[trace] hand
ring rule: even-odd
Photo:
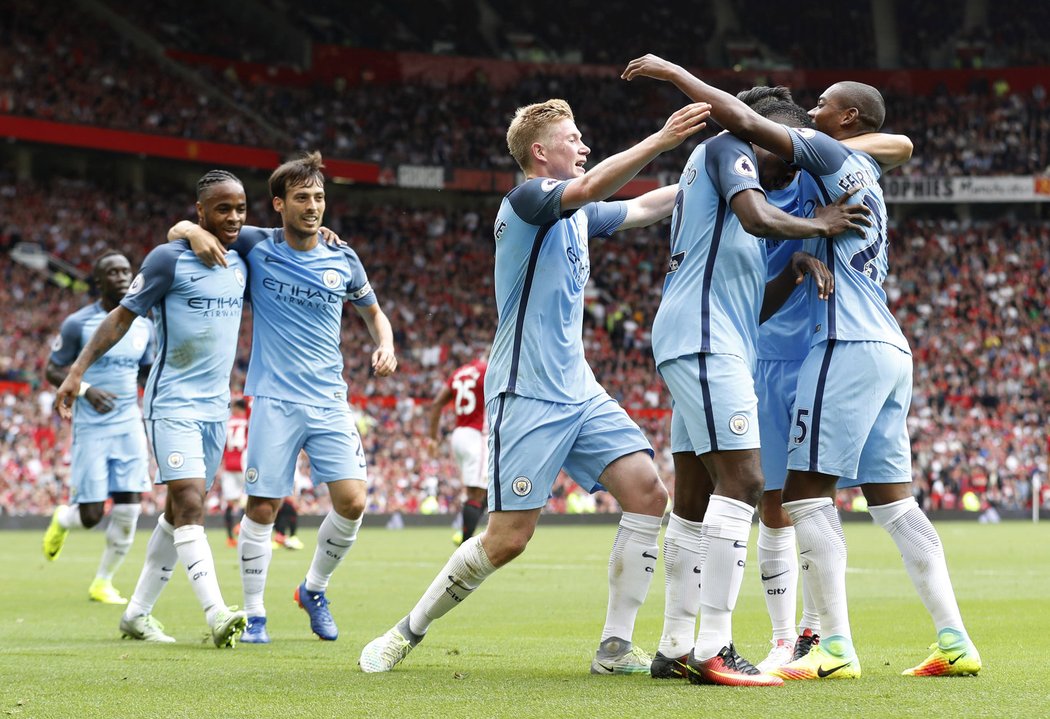
[[[322,226],[319,231],[321,237],[325,244],[331,246],[344,247],[349,244],[342,240],[334,231],[329,228]]]
[[[114,407],[114,403],[115,395],[109,391],[92,386],[87,391],[84,396],[86,399],[98,413],[103,414],[110,412]]]
[[[706,120],[710,115],[711,106],[707,103],[693,103],[682,108],[670,116],[664,126],[656,135],[663,153],[678,146],[687,138],[695,134],[706,127]]]
[[[826,237],[833,237],[851,230],[863,234],[864,228],[872,226],[871,211],[863,204],[848,205],[849,200],[862,188],[856,188],[839,197],[835,202],[829,205],[816,208],[814,212],[814,218],[823,221],[825,228],[821,236]]]
[[[791,267],[795,275],[795,284],[799,286],[804,280],[806,274],[810,275],[813,279],[817,289],[819,299],[826,300],[834,290],[834,276],[823,262],[808,252],[794,252],[791,258]]]
[[[72,411],[73,405],[79,395],[79,391],[81,382],[81,376],[70,372],[63,381],[56,392],[54,403],[54,408],[62,418],[68,420],[72,418]]]
[[[200,230],[192,233],[187,237],[194,253],[202,263],[209,267],[227,267],[226,254],[226,249],[213,234],[201,227]]]
[[[372,368],[376,376],[385,377],[392,375],[397,366],[397,362],[393,348],[381,346],[372,354]]]
[[[676,71],[680,69],[678,66],[651,53],[630,62],[621,76],[624,80],[630,81],[639,76],[649,77],[657,80],[670,81]]]

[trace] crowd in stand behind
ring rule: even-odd
[[[536,65],[535,74],[497,93],[483,79],[451,86],[416,84],[349,86],[338,83],[312,87],[285,87],[200,67],[193,68],[216,92],[212,97],[133,47],[117,40],[101,21],[78,10],[46,5],[31,12],[12,12],[12,22],[0,31],[0,65],[11,70],[0,76],[0,112],[36,118],[279,149],[319,149],[328,157],[372,162],[388,167],[406,164],[512,171],[516,169],[506,150],[505,127],[515,108],[540,98],[563,97],[575,107],[592,109],[580,123],[586,142],[606,154],[625,148],[659,128],[669,111],[687,100],[664,83],[622,83],[613,72],[601,77],[553,75]],[[1050,167],[1050,124],[1045,121],[1050,104],[1041,85],[1026,93],[1014,93],[1001,83],[983,83],[964,93],[939,92],[925,97],[889,97],[886,130],[910,135],[915,144],[915,160],[906,167],[907,173],[936,176],[1046,173]],[[642,174],[677,173],[689,151],[686,146],[659,158]],[[823,88],[795,88],[795,96],[809,108]],[[620,68],[632,55],[624,50],[606,61]],[[685,61],[686,56],[669,47],[673,58]],[[261,122],[278,129],[272,134]],[[232,100],[240,111],[223,103]]]
[[[928,507],[955,507],[970,490],[1005,509],[1021,508],[1030,502],[1029,483],[1034,473],[1046,478],[1047,412],[1050,395],[1050,287],[1047,283],[1050,223],[909,221],[891,230],[893,272],[884,286],[915,353],[915,396],[911,418],[915,475]],[[371,471],[370,511],[456,511],[461,493],[454,464],[447,455],[430,459],[420,438],[426,433],[422,407],[454,368],[490,343],[495,323],[492,296],[491,206],[463,211],[356,205],[334,194],[325,219],[364,258],[395,329],[400,363],[396,375],[380,381],[370,376],[364,334],[352,320],[344,324],[346,357],[351,394],[364,399],[359,421]],[[0,399],[0,507],[5,514],[47,513],[62,496],[69,458],[69,426],[51,414],[51,391],[42,378],[50,343],[62,318],[88,301],[88,297],[54,285],[11,260],[7,251],[19,240],[40,242],[51,252],[84,269],[105,246],[124,248],[135,267],[174,219],[193,216],[189,202],[156,196],[126,196],[80,182],[56,181],[46,187],[0,179],[0,301],[10,309],[0,320],[0,380],[31,385],[26,395],[5,389]],[[659,301],[666,258],[666,228],[656,227],[592,244],[592,279],[586,300],[585,347],[600,382],[639,419],[652,441],[663,477],[673,477],[668,448],[668,395],[653,366],[648,333]],[[245,321],[233,380],[235,391],[242,385],[250,341],[250,321]],[[562,480],[550,507],[566,509],[572,485]],[[257,197],[248,221],[266,225],[273,219]],[[326,497],[302,497],[304,511],[325,510]],[[611,509],[608,497],[599,497],[597,509]],[[155,509],[160,498],[154,493],[146,510]]]

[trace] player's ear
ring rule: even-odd
[[[545,149],[542,144],[538,142],[534,142],[531,146],[531,155],[534,160],[545,160]]]
[[[205,220],[205,212],[204,207],[200,201],[195,202],[198,218],[198,222],[201,223]]]
[[[275,211],[279,213],[283,213],[283,204],[284,206],[283,198],[279,197],[274,197],[272,200],[272,204]]]
[[[853,124],[859,119],[859,112],[857,108],[847,108],[843,113],[841,122],[842,126],[848,126]]]

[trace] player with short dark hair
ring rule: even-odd
[[[158,467],[157,482],[167,485],[165,509],[148,544],[146,560],[136,588],[119,624],[123,636],[146,641],[174,642],[151,613],[177,562],[181,561],[211,629],[212,640],[217,647],[232,647],[246,623],[246,615],[226,607],[219,590],[212,553],[203,527],[205,495],[218,470],[225,441],[230,402],[229,379],[235,355],[246,280],[246,265],[234,251],[227,254],[227,266],[217,271],[202,265],[185,242],[163,244],[150,252],[120,304],[106,316],[71,367],[56,396],[56,408],[67,418],[86,370],[127,334],[137,319],[152,311],[160,346],[145,389],[144,406],[148,435]],[[218,235],[227,247],[236,240],[245,217],[247,204],[242,183],[227,171],[211,171],[198,180],[197,221]]]
[[[366,503],[367,471],[361,440],[348,404],[348,387],[342,376],[341,321],[344,303],[350,302],[364,321],[375,347],[371,357],[372,370],[380,377],[390,376],[397,368],[391,324],[381,308],[359,257],[349,246],[322,241],[322,220],[326,205],[322,157],[315,151],[280,165],[270,176],[273,208],[283,217],[281,229],[244,228],[234,246],[250,267],[253,334],[252,352],[244,392],[253,397],[245,475],[248,500],[238,540],[248,626],[242,642],[269,643],[263,594],[273,549],[271,538],[275,519],[284,497],[293,494],[295,466],[301,449],[309,455],[313,484],[326,484],[333,506],[319,528],[316,551],[304,581],[295,589],[294,598],[309,616],[312,631],[323,640],[337,640],[338,629],[330,610],[326,592],[331,576],[355,543]],[[213,257],[215,240],[205,229],[183,220],[169,231],[169,240],[186,236],[203,258]]]
[[[146,318],[136,318],[125,337],[106,352],[86,374],[73,407],[73,433],[70,504],[57,506],[43,541],[44,555],[51,561],[57,559],[71,529],[96,527],[104,516],[106,498],[113,499],[103,556],[88,591],[90,600],[108,604],[127,604],[111,581],[133,543],[143,493],[149,490],[148,455],[137,389],[144,381],[154,358],[153,326]],[[48,381],[57,387],[61,386],[71,365],[106,315],[118,306],[132,280],[131,264],[123,254],[110,249],[95,259],[92,276],[100,298],[64,319],[45,370]]]
[[[630,62],[624,77],[648,76],[671,81],[689,97],[718,103],[713,114],[723,126],[806,171],[816,180],[823,202],[836,202],[855,193],[858,202],[870,208],[874,221],[870,227],[810,243],[813,253],[824,260],[835,276],[836,294],[824,304],[809,291],[811,348],[800,371],[793,417],[794,432],[788,458],[789,472],[783,493],[784,507],[795,526],[804,570],[809,573],[825,636],[809,654],[773,672],[787,679],[857,678],[861,672],[849,625],[845,587],[846,545],[834,499],[836,484],[861,487],[874,520],[888,531],[903,556],[905,566],[934,623],[938,637],[932,655],[903,674],[918,676],[976,674],[981,668],[980,656],[964,628],[937,532],[919,508],[911,492],[911,456],[907,420],[912,388],[912,359],[909,345],[888,306],[882,284],[888,271],[885,201],[877,181],[883,170],[869,154],[850,149],[839,141],[879,130],[886,113],[883,99],[875,88],[855,82],[836,83],[826,90],[810,113],[818,129],[791,129],[763,118],[735,98],[700,81],[681,68],[651,55]]]
[[[657,557],[657,539],[667,496],[652,460],[652,449],[639,428],[597,382],[584,356],[582,337],[583,291],[590,273],[589,238],[609,236],[617,230],[648,225],[670,215],[675,189],[667,186],[625,202],[604,202],[653,159],[702,129],[709,109],[703,104],[690,105],[673,114],[661,130],[628,150],[609,157],[588,173],[584,169],[590,150],[584,143],[568,102],[556,99],[519,108],[507,132],[508,148],[527,178],[504,198],[495,222],[495,288],[498,322],[485,382],[489,435],[489,522],[485,532],[462,543],[407,617],[365,647],[358,662],[365,672],[389,672],[423,639],[431,624],[467,598],[489,575],[524,552],[561,468],[588,492],[607,488],[624,509],[609,564],[609,604],[601,641],[591,665],[592,674],[646,673],[651,659],[631,642],[636,616],[648,590]]]

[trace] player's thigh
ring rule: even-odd
[[[861,453],[857,478],[844,485],[865,484],[893,484],[911,481],[911,448],[907,420],[912,394],[912,357],[896,348],[886,345],[883,362],[889,366],[897,362],[897,380],[875,419]]]
[[[623,505],[625,498],[640,489],[647,494],[652,482],[658,479],[652,459],[654,453],[650,443],[637,425],[620,405],[606,393],[590,400],[586,406],[577,436],[563,465],[566,472],[578,485],[590,492],[605,488]]]
[[[893,393],[899,379],[900,363],[887,349],[900,354],[899,350],[886,343],[826,341],[814,347],[804,363],[800,373],[793,417],[793,428],[788,461],[789,469],[813,472],[849,479],[857,478],[862,452],[871,431],[884,405]]]
[[[144,429],[141,424],[137,424],[124,434],[106,438],[107,452],[109,459],[109,490],[110,494],[123,492],[142,493],[149,491],[147,440]]]
[[[248,441],[246,449],[245,491],[250,496],[265,498],[281,498],[292,494],[296,461],[305,440],[307,427],[302,405],[258,396],[253,402],[248,431]]]
[[[694,451],[698,454],[728,450],[757,449],[760,445],[757,408],[758,403],[751,369],[743,359],[732,355],[716,354],[694,354],[667,361],[660,365],[659,371],[674,398],[675,408],[685,426]]]
[[[367,464],[360,436],[349,408],[325,408],[307,407],[304,411],[306,430],[303,446],[310,460],[311,471],[310,476],[314,486],[346,479],[358,480],[362,486],[367,480]]]
[[[109,497],[109,454],[101,449],[109,438],[94,437],[80,433],[75,433],[71,451],[70,486],[70,501],[82,504],[103,502]]]
[[[758,422],[761,447],[761,461],[766,491],[782,490],[786,479],[788,450],[790,438],[792,413],[801,361],[785,360],[760,361],[756,364],[755,387],[758,403]]]
[[[539,509],[544,506],[579,430],[585,405],[565,405],[509,394],[500,394],[487,402],[490,429],[489,438],[489,479],[488,508],[490,512]]]
[[[211,485],[218,463],[214,458],[216,425],[224,430],[225,422],[206,422],[184,419],[156,419],[147,421],[147,434],[158,468],[155,482],[163,484],[178,480],[204,479],[206,488]],[[221,443],[218,450],[221,457]]]
[[[450,442],[453,455],[460,469],[462,483],[464,487],[484,489],[488,488],[488,480],[486,472],[487,460],[487,441],[485,435],[480,431],[471,427],[458,427],[451,433]]]

